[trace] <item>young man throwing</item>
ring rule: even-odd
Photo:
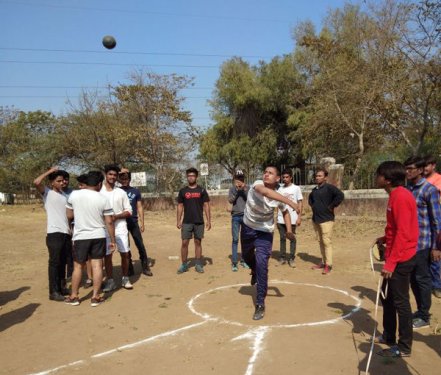
[[[177,272],[179,274],[189,271],[187,262],[188,256],[188,248],[190,240],[194,237],[195,249],[195,255],[196,261],[195,270],[200,273],[204,272],[202,260],[202,247],[201,243],[204,236],[204,221],[203,212],[207,221],[205,225],[207,231],[211,229],[211,218],[208,192],[197,184],[198,172],[195,168],[191,168],[186,171],[188,185],[180,190],[177,199],[178,204],[177,209],[177,228],[181,230],[181,237],[182,241],[181,248],[181,255],[182,263]]]
[[[280,180],[280,174],[278,168],[273,166],[268,166],[265,170],[262,180],[255,181],[249,191],[246,206],[244,212],[243,224],[241,231],[241,242],[242,254],[245,261],[250,267],[252,271],[251,286],[257,283],[256,304],[255,311],[253,317],[254,320],[259,320],[264,317],[265,309],[265,299],[268,287],[268,261],[272,251],[272,247],[274,227],[274,210],[277,208],[282,211],[287,229],[286,233],[286,237],[291,240],[295,237],[292,231],[290,215],[286,205],[291,206],[294,210],[298,210],[298,205],[294,202],[275,191]]]
[[[390,345],[389,349],[382,350],[377,354],[387,357],[401,357],[410,355],[413,337],[412,324],[412,314],[409,296],[409,287],[411,275],[415,265],[415,257],[418,240],[418,226],[417,209],[414,197],[408,190],[404,188],[406,172],[402,164],[395,161],[385,161],[378,167],[376,180],[378,188],[384,188],[389,195],[389,199],[387,207],[387,222],[385,230],[385,236],[377,239],[377,244],[386,244],[385,257],[385,263],[381,273],[384,279],[382,287],[383,293],[386,293],[386,298],[382,298],[383,310],[383,335],[375,339],[381,343]],[[397,316],[398,314],[398,328],[399,336],[398,345],[396,345]]]

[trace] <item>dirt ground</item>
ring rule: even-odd
[[[153,277],[140,276],[140,263],[136,262],[137,275],[132,278],[135,288],[131,291],[119,289],[109,296],[104,304],[96,308],[90,306],[90,289],[80,289],[81,305],[75,307],[48,300],[47,275],[47,250],[45,246],[45,213],[41,206],[2,206],[0,210],[0,239],[2,259],[0,266],[0,372],[7,374],[53,373],[62,374],[204,374],[364,374],[370,346],[368,339],[374,329],[374,311],[378,274],[374,276],[370,270],[368,248],[373,239],[382,233],[384,222],[365,218],[350,218],[338,217],[334,235],[335,255],[333,272],[325,277],[310,268],[318,259],[318,249],[309,219],[305,218],[298,232],[297,269],[276,262],[280,240],[275,234],[273,255],[269,269],[270,287],[266,303],[267,309],[265,318],[258,322],[252,321],[254,289],[249,286],[249,271],[242,268],[234,274],[230,268],[230,219],[227,212],[213,212],[213,227],[203,240],[203,252],[207,261],[204,274],[197,274],[192,266],[186,274],[176,275],[180,260],[172,258],[179,254],[180,234],[175,225],[175,212],[147,212],[144,237],[149,256],[154,260]],[[412,356],[405,359],[385,360],[375,354],[372,359],[370,375],[440,374],[441,364],[441,300],[433,298],[431,327],[415,332]],[[340,318],[355,309],[359,299],[361,308],[344,319]],[[380,306],[379,313],[380,329],[382,310]],[[375,345],[375,352],[382,347]]]

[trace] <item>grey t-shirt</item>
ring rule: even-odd
[[[274,200],[272,200],[258,193],[254,188],[258,185],[264,185],[263,180],[256,180],[250,189],[248,194],[247,201],[244,213],[244,224],[253,229],[264,232],[274,232],[274,210],[277,208],[282,211],[286,211],[287,207],[284,203]]]
[[[67,200],[66,196],[51,189],[45,187],[43,198],[44,205],[47,215],[47,233],[62,233],[69,234],[70,230],[65,207]]]
[[[110,203],[107,198],[98,192],[87,189],[83,189],[72,192],[69,197],[65,207],[73,210],[75,223],[74,228],[73,240],[97,239],[106,237],[104,216],[113,215],[113,211]]]

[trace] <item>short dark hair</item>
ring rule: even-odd
[[[60,170],[59,173],[60,171],[64,179],[69,179],[70,177],[70,176],[68,172],[64,170]]]
[[[279,176],[280,176],[280,170],[277,166],[273,165],[268,165],[264,168],[266,169],[267,168],[274,168],[276,171],[276,175]]]
[[[117,164],[109,164],[104,166],[104,171],[106,174],[110,171],[115,171],[118,175],[121,169],[120,168]]]
[[[77,176],[77,178],[76,178],[79,183],[83,184],[87,184],[87,180],[88,176],[87,174],[84,174]]]
[[[403,164],[397,161],[386,161],[381,163],[378,167],[376,171],[377,176],[383,176],[386,180],[390,181],[392,187],[403,186],[405,185],[406,172],[405,168]]]
[[[86,177],[87,177],[86,182],[87,185],[93,187],[103,182],[104,178],[104,177],[101,171],[89,171]],[[114,169],[110,169],[108,170],[112,170]]]
[[[240,169],[238,169],[237,171],[236,169],[234,176],[234,180],[238,180],[244,182],[245,180],[245,176],[244,172]]]
[[[325,177],[329,176],[328,175],[328,170],[323,167],[318,167],[315,171],[315,173],[319,172],[323,172]]]
[[[186,175],[191,174],[193,174],[193,172],[196,176],[197,178],[199,173],[198,170],[196,168],[192,167],[186,170]]]
[[[435,164],[437,163],[436,158],[432,155],[426,155],[424,159],[425,159],[426,165],[431,164]]]
[[[427,165],[426,161],[423,157],[419,156],[412,156],[410,157],[404,161],[404,166],[415,165],[416,168],[423,168]]]
[[[125,172],[120,172],[119,174],[119,178],[120,177],[124,175],[127,175],[130,182],[131,178],[131,172],[123,171]]]
[[[291,169],[290,168],[286,168],[288,169],[284,169],[282,172],[282,176],[283,175],[287,174],[288,175],[292,178],[293,177],[293,173]]]
[[[60,176],[64,178],[64,176],[62,172],[64,172],[65,171],[58,170],[53,172],[52,172],[48,175],[48,179],[49,181],[53,181],[58,177]]]

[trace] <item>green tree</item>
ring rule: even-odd
[[[19,191],[27,193],[32,180],[44,170],[58,163],[63,160],[62,150],[59,146],[59,141],[55,130],[57,126],[57,120],[50,112],[36,111],[31,112],[19,112],[8,118],[0,127],[0,191],[15,192]]]

